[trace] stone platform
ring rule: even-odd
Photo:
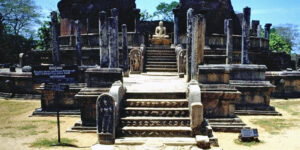
[[[195,138],[181,137],[164,138],[158,137],[152,138],[154,137],[148,138],[150,137],[125,137],[127,138],[122,138],[116,139],[115,144],[116,145],[103,145],[97,144],[91,147],[92,150],[107,150],[128,149],[133,149],[138,150],[142,149],[161,150],[192,150],[201,150],[203,149],[197,147],[197,143]],[[211,150],[222,150],[222,148],[216,147],[212,147]]]

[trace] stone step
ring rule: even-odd
[[[159,61],[147,61],[146,64],[149,65],[155,64],[156,65],[177,65],[176,61],[174,62],[165,62],[161,61],[163,62]]]
[[[127,99],[186,99],[186,93],[184,92],[127,92],[126,95]]]
[[[211,127],[212,127],[213,131],[218,132],[240,132],[241,129],[246,128],[246,124],[244,123],[243,122],[240,118],[236,117],[237,118],[213,118],[207,119],[207,121]]]
[[[208,121],[209,122],[211,123],[216,122],[241,122],[243,121],[239,118],[209,118]]]
[[[168,56],[172,56],[176,57],[176,53],[174,52],[146,52],[146,56],[166,56],[164,55]]]
[[[147,68],[146,66],[146,71],[149,72],[177,72],[177,68],[149,68],[151,67]]]
[[[125,118],[121,118],[121,125],[124,126],[184,126],[189,127],[190,125],[190,121],[189,117],[123,117]]]
[[[282,114],[274,110],[268,110],[264,111],[258,110],[237,110],[236,109],[235,114],[240,115],[262,115],[277,116],[281,116]]]
[[[245,128],[245,126],[230,126],[216,125],[212,126],[214,125],[211,126],[214,132],[229,132],[236,133],[240,133],[241,129]]]
[[[204,57],[210,59],[214,59],[225,58],[228,56],[224,55],[204,55]]]
[[[177,70],[177,65],[152,65],[146,64],[146,68],[176,68]]]
[[[136,127],[126,126],[122,128],[121,129],[121,133],[123,136],[127,136],[146,137],[191,137],[192,135],[192,129],[189,127],[176,127],[170,126],[156,127],[158,126],[152,127]]]
[[[220,125],[225,126],[244,126],[247,124],[243,123],[208,123],[212,126],[216,126]]]
[[[127,99],[126,102],[126,106],[133,107],[188,107],[188,101],[185,99]]]
[[[175,51],[175,48],[165,47],[166,46],[162,47],[148,47],[146,48],[147,52],[149,50],[161,50],[162,51],[167,50],[171,50]]]
[[[153,57],[149,57],[151,58],[147,58],[147,62],[150,61],[163,62],[176,62],[176,58],[175,57],[173,58],[167,58]]]
[[[144,107],[126,107],[125,109],[124,107],[125,114],[123,115],[130,116],[154,116],[171,117],[188,117],[189,115],[189,108],[162,108]]]

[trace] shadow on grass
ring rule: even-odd
[[[65,138],[62,138],[60,143],[59,144],[56,138],[52,138],[54,139],[39,139],[30,145],[30,147],[39,147],[37,148],[44,147],[54,147],[58,146],[67,147],[71,147],[78,148],[78,146],[73,143],[77,142],[77,140]]]
[[[248,146],[249,147],[254,146],[259,144],[263,144],[265,142],[260,140],[259,141],[245,142],[240,141],[239,139],[235,139],[234,142],[235,144],[239,145]]]

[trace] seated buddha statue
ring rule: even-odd
[[[170,37],[167,35],[166,34],[166,27],[163,26],[163,22],[161,20],[159,23],[159,27],[158,25],[155,30],[155,34],[153,35],[153,39],[166,39]]]

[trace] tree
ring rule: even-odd
[[[23,53],[28,51],[35,47],[36,43],[32,35],[33,32],[32,27],[38,23],[39,23],[39,16],[40,16],[38,12],[39,8],[35,4],[33,0],[0,0],[0,13],[2,14],[2,18],[0,18],[2,29],[0,39],[0,54],[1,58],[0,62],[3,63],[8,63],[8,62],[12,64],[18,62],[19,53]]]
[[[173,21],[173,9],[176,8],[176,7],[179,3],[176,1],[172,1],[170,4],[163,2],[159,4],[156,8],[157,10],[154,12],[154,16],[156,16],[160,18],[164,21]]]
[[[274,50],[278,52],[286,52],[287,54],[291,54],[292,46],[292,44],[288,41],[281,35],[279,34],[275,28],[272,28],[271,31],[270,36],[270,40],[269,42],[271,51],[272,50]]]
[[[142,10],[144,11],[140,12],[141,17],[140,20],[143,21],[151,21],[153,18],[154,17],[152,13],[151,15],[148,11],[147,13],[147,10]]]
[[[286,24],[282,25],[275,27],[276,33],[277,33],[282,36],[283,39],[288,43],[289,43],[294,51],[300,47],[300,43],[299,38],[300,34],[298,28],[298,26],[297,25],[289,24]]]
[[[23,35],[27,33],[31,30],[32,26],[39,23],[39,19],[40,15],[38,12],[39,8],[35,4],[33,0],[0,0],[0,13],[2,14],[3,18],[2,20],[6,25],[12,33],[13,34],[17,36],[21,33]]]
[[[51,34],[50,21],[44,21],[44,22],[40,28],[38,30],[38,34],[39,40],[37,42],[37,48],[35,49],[39,49],[46,50],[50,48],[51,40]]]

